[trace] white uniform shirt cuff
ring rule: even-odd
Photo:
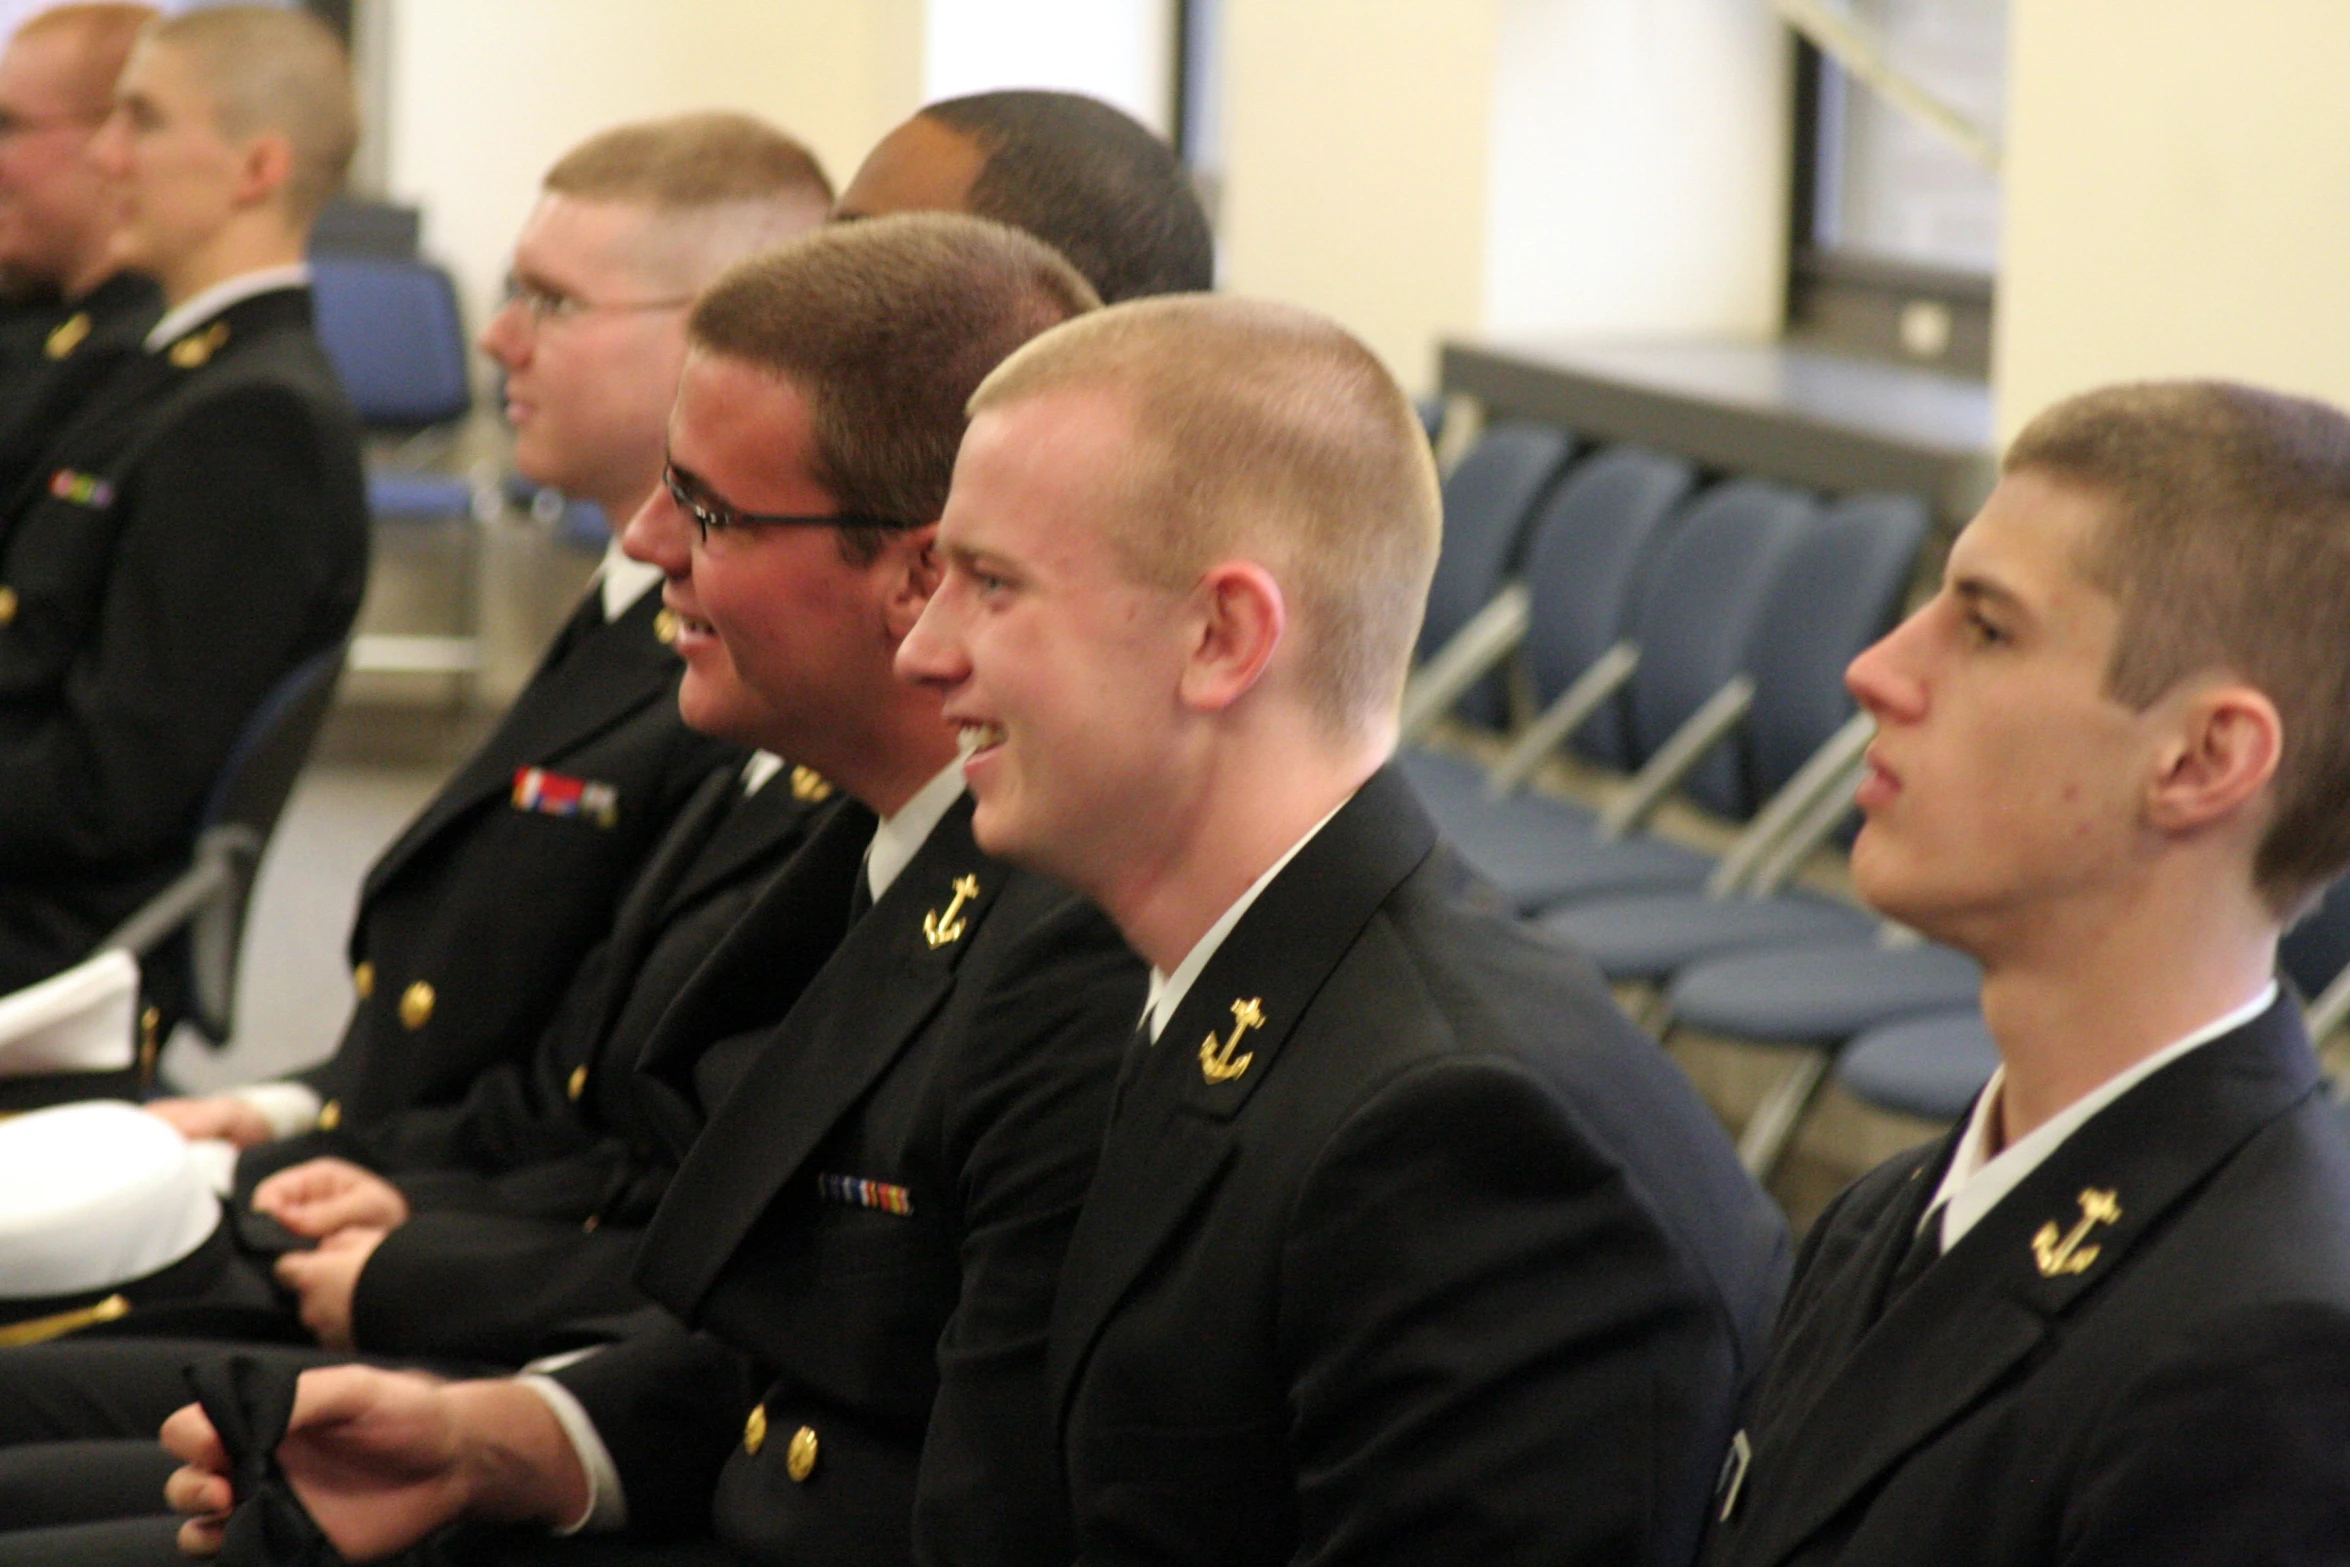
[[[228,1095],[255,1110],[268,1123],[273,1140],[282,1140],[316,1129],[323,1102],[320,1095],[306,1085],[294,1082],[266,1082],[229,1089]]]
[[[621,1480],[609,1450],[602,1441],[586,1409],[569,1389],[546,1375],[525,1373],[516,1379],[545,1402],[562,1427],[587,1476],[589,1497],[582,1515],[554,1531],[561,1536],[618,1531],[627,1525],[627,1508]],[[577,1356],[550,1357],[563,1364]]]

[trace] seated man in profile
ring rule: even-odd
[[[834,229],[738,267],[701,299],[670,429],[671,483],[630,525],[628,547],[662,567],[688,670],[680,701],[691,722],[808,759],[848,797],[677,996],[645,1050],[646,1089],[706,1119],[645,1236],[639,1281],[672,1315],[542,1379],[440,1382],[353,1366],[303,1373],[287,1471],[338,1548],[360,1557],[403,1547],[452,1519],[581,1527],[616,1540],[461,1540],[481,1560],[886,1564],[953,1559],[1018,1567],[1070,1554],[1049,1439],[1043,1338],[1060,1257],[1091,1170],[1120,1050],[1142,1001],[1142,970],[1098,911],[1064,889],[986,858],[972,843],[955,742],[933,693],[895,679],[891,657],[937,577],[930,544],[972,387],[1014,346],[1094,301],[1082,278],[1035,239],[969,218],[909,214]],[[794,999],[776,994],[811,922],[847,919],[846,935]],[[191,1471],[176,1499],[202,1512],[225,1505],[225,1489]],[[82,1537],[60,1558],[9,1539],[10,1560],[103,1560]],[[387,1453],[368,1437],[379,1416],[424,1445]],[[203,1442],[192,1413],[174,1427]]]
[[[0,261],[0,283],[24,298],[0,311],[0,495],[11,491],[88,395],[124,358],[137,353],[162,308],[153,280],[124,268],[112,248],[117,220],[115,193],[89,154],[93,139],[111,110],[116,83],[135,40],[156,14],[150,6],[117,3],[75,3],[40,11],[16,30],[0,57]]]
[[[348,940],[356,1001],[334,1055],[288,1079],[150,1107],[187,1133],[251,1146],[315,1130],[358,1129],[410,1108],[461,1102],[487,1071],[518,1072],[576,981],[583,957],[609,935],[620,902],[680,811],[714,766],[740,764],[740,751],[687,729],[675,707],[680,668],[652,571],[626,559],[614,543],[597,578],[496,729],[368,869]],[[695,114],[613,127],[588,138],[552,165],[514,247],[510,294],[480,333],[480,345],[501,368],[520,473],[597,506],[619,527],[658,489],[666,418],[684,355],[690,300],[732,262],[817,227],[829,210],[831,184],[794,138],[747,115]],[[591,791],[607,809],[578,808]]]
[[[2227,383],[2111,387],[2055,405],[2020,432],[1993,495],[1953,545],[1940,593],[1851,667],[1848,684],[1877,723],[1852,871],[1873,906],[1981,960],[1983,1013],[2003,1063],[1959,1129],[1864,1176],[1823,1215],[1806,1245],[1759,1400],[1723,1471],[1707,1561],[1718,1564],[2306,1563],[2350,1556],[2350,1154],[2293,1004],[2274,979],[2278,933],[2350,859],[2350,667],[2339,628],[2350,593],[2350,419],[2324,405]]]
[[[365,578],[366,512],[356,421],[312,332],[301,254],[313,216],[338,183],[358,132],[343,50],[323,24],[300,12],[229,6],[156,23],[134,49],[93,152],[123,201],[112,255],[160,282],[167,311],[0,503],[0,891],[0,990],[19,988],[75,963],[188,862],[199,811],[243,725],[283,676],[345,635]]]
[[[1446,849],[1388,757],[1439,533],[1434,465],[1407,399],[1366,349],[1331,324],[1288,307],[1198,296],[1123,304],[1056,330],[1006,362],[978,391],[939,540],[947,576],[900,654],[901,671],[937,687],[966,741],[976,834],[990,852],[1059,877],[1095,898],[1153,968],[1151,997],[1062,1276],[1051,1327],[1052,1410],[1079,1561],[1132,1563],[1449,1562],[1680,1563],[1693,1552],[1707,1489],[1778,1294],[1784,1229],[1677,1068],[1615,1009],[1590,965],[1514,922]]]

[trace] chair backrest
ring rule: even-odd
[[[1688,506],[1659,553],[1634,620],[1633,635],[1642,655],[1628,692],[1629,738],[1633,765],[1644,763],[1699,707],[1746,667],[1755,623],[1783,556],[1815,523],[1818,505],[1810,495],[1770,481],[1741,477],[1708,490]],[[1715,746],[1688,776],[1682,792],[1717,814],[1741,819],[1755,806],[1734,746]]]
[[[382,257],[318,256],[310,261],[318,336],[364,424],[386,430],[412,431],[461,419],[472,407],[467,344],[454,288],[445,270],[425,261]]]
[[[339,642],[305,660],[281,678],[245,722],[204,806],[201,829],[231,824],[251,828],[265,840],[272,831],[322,725],[345,660],[347,644]]]
[[[1553,491],[1537,517],[1527,560],[1530,620],[1525,650],[1537,705],[1546,706],[1612,645],[1628,635],[1646,572],[1655,559],[1668,521],[1698,481],[1693,465],[1677,456],[1625,445],[1605,450],[1575,465]],[[1621,704],[1610,702],[1569,739],[1576,752],[1619,771],[1627,767],[1628,744]]]
[[[1441,647],[1491,599],[1518,558],[1520,541],[1539,504],[1573,452],[1573,439],[1560,429],[1527,422],[1502,422],[1486,432],[1443,481],[1443,537],[1416,653],[1422,660]]]
[[[1777,790],[1852,714],[1855,705],[1844,685],[1843,672],[1854,656],[1888,630],[1900,613],[1930,521],[1927,505],[1916,496],[1880,493],[1849,497],[1832,504],[1785,554],[1757,620],[1746,666],[1756,682],[1755,700],[1742,729],[1749,792],[1758,802]]]
[[[2331,883],[2317,906],[2285,933],[2279,948],[2280,965],[2306,1000],[2316,1000],[2350,964],[2350,874]]]
[[[198,909],[188,923],[189,1019],[214,1044],[225,1043],[234,1026],[234,996],[246,914],[259,862],[328,711],[348,648],[340,642],[308,659],[281,678],[244,725],[206,804],[197,858],[216,858],[229,878],[229,886]]]

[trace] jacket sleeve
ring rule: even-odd
[[[560,1324],[621,1314],[646,1304],[631,1280],[638,1232],[619,1227],[583,1231],[582,1225],[498,1215],[439,1212],[421,1214],[388,1235],[366,1261],[353,1294],[353,1329],[357,1347],[365,1353],[514,1365],[559,1347],[551,1338]]]
[[[366,540],[355,450],[327,414],[288,387],[243,386],[206,400],[156,439],[124,482],[121,528],[92,639],[75,657],[54,710],[0,740],[0,874],[58,866],[100,866],[165,853],[187,835],[244,722],[278,678],[349,628],[364,575]]]
[[[741,1436],[743,1416],[756,1400],[745,1359],[706,1334],[694,1332],[660,1309],[649,1306],[630,1320],[628,1335],[553,1374],[580,1402],[612,1457],[623,1486],[631,1535],[657,1537],[707,1530],[719,1471]]]
[[[1278,1341],[1293,1413],[1286,1439],[1296,1477],[1301,1564],[1425,1561],[1598,1564],[1686,1559],[1694,1549],[1707,1482],[1737,1373],[1729,1326],[1614,1163],[1598,1155],[1558,1096],[1512,1062],[1451,1056],[1408,1069],[1367,1097],[1316,1158],[1283,1241]]]

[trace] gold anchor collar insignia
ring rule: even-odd
[[[168,361],[177,368],[191,370],[205,365],[230,338],[230,329],[226,321],[216,321],[200,332],[193,333],[174,342],[167,352]]]
[[[967,921],[960,916],[967,903],[979,896],[980,888],[976,875],[964,875],[950,884],[953,896],[943,912],[934,910],[925,914],[923,932],[930,948],[935,949],[956,941],[966,932]]]
[[[2116,1223],[2122,1215],[2115,1190],[2086,1188],[2077,1197],[2082,1214],[2069,1231],[2060,1233],[2057,1220],[2047,1221],[2033,1237],[2032,1250],[2040,1274],[2048,1278],[2081,1274],[2095,1262],[2101,1250],[2100,1245],[2083,1243],[2095,1225]]]
[[[89,335],[92,329],[92,320],[87,311],[74,314],[51,330],[45,341],[44,352],[48,359],[55,361],[69,357]]]
[[[1245,1034],[1264,1025],[1266,1019],[1261,1007],[1261,997],[1234,1001],[1231,1006],[1233,1025],[1230,1035],[1220,1042],[1212,1031],[1203,1041],[1199,1050],[1199,1059],[1204,1081],[1210,1084],[1232,1081],[1244,1074],[1253,1060],[1253,1051],[1234,1055],[1235,1050]]]

